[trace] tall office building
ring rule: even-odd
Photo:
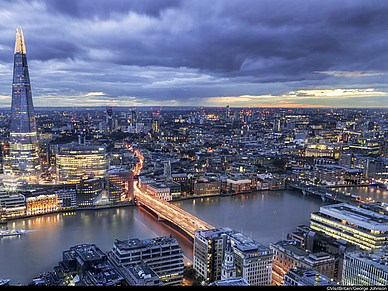
[[[13,85],[12,92],[11,118],[10,129],[10,145],[11,173],[16,175],[33,176],[40,170],[39,149],[39,145],[37,133],[37,129],[33,104],[30,81],[27,63],[26,51],[22,29],[18,28],[16,32],[16,39],[14,55]]]

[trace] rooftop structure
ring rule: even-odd
[[[360,248],[369,250],[381,248],[383,246],[388,244],[388,216],[367,209],[361,208],[347,204],[343,203],[320,207],[320,212],[315,212],[311,214],[310,223],[310,227],[315,230],[323,232],[333,237],[343,239],[359,246]]]
[[[116,240],[113,245],[113,249],[110,253],[110,257],[115,264],[125,266],[136,265],[144,262],[157,273],[165,285],[175,285],[181,283],[183,276],[183,267],[184,267],[182,251],[176,239],[168,236],[162,237],[141,240],[136,238],[125,240]]]
[[[312,269],[303,267],[291,267],[284,277],[284,281],[283,286],[340,286],[339,282],[328,277]]]

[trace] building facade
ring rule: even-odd
[[[111,261],[112,261],[117,265],[127,266],[139,264],[143,262],[146,264],[156,272],[165,285],[179,285],[183,278],[183,270],[184,266],[183,259],[183,252],[176,239],[168,236],[150,239],[138,240],[140,239],[117,240],[114,242],[112,251],[109,253]]]
[[[235,278],[242,277],[249,285],[256,286],[261,286],[270,285],[272,280],[272,262],[273,254],[270,249],[251,239],[242,234],[227,227],[208,230],[197,230],[195,233],[193,255],[193,267],[196,271],[198,275],[203,277],[207,283],[215,282],[224,279],[230,280],[233,276]],[[233,259],[230,255],[233,254]]]
[[[320,207],[319,212],[311,213],[310,220],[310,227],[314,230],[320,231],[328,235],[338,239],[342,239],[362,248],[367,250],[378,249],[388,244],[388,220],[387,216],[370,210],[350,205],[350,204],[341,203],[339,204],[330,205]]]
[[[290,268],[295,267],[303,267],[315,270],[332,279],[336,279],[336,264],[338,259],[331,255],[323,252],[313,253],[306,252],[306,250],[301,248],[296,245],[295,241],[287,240],[282,240],[269,245],[274,254],[273,261],[273,283],[276,285],[282,286],[284,277]]]
[[[342,278],[342,284],[345,286],[388,286],[388,250],[386,247],[378,251],[370,252],[361,252],[359,251],[346,253],[344,258]]]
[[[292,267],[287,272],[284,277],[284,281],[283,286],[340,286],[339,282],[328,277],[312,269],[303,267]]]
[[[35,176],[40,170],[39,146],[35,116],[32,98],[31,87],[27,62],[26,51],[22,29],[18,27],[16,34],[16,39],[14,57],[13,82],[11,111],[10,134],[10,157],[11,163],[10,174],[29,176]]]
[[[89,208],[94,206],[97,198],[101,193],[103,190],[103,179],[99,178],[95,178],[93,179],[89,179],[83,180],[76,184],[76,203],[77,207],[82,208]]]
[[[108,193],[109,200],[110,204],[117,204],[123,202],[134,201],[134,195],[133,182],[134,184],[133,176],[133,172],[125,167],[119,167],[117,168],[111,169],[106,172],[106,186]]]
[[[48,213],[57,211],[57,197],[55,194],[51,194],[47,195],[44,194],[31,197],[27,197],[26,200],[26,215],[35,215]]]
[[[106,155],[106,150],[104,146],[88,146],[72,144],[59,147],[56,157],[57,169],[57,176],[60,183],[77,183],[84,179],[97,178],[103,178],[109,167],[108,161]]]

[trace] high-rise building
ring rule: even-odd
[[[16,39],[14,55],[13,85],[12,92],[11,118],[10,127],[10,148],[11,170],[12,174],[28,176],[35,176],[40,169],[39,146],[37,133],[37,129],[33,104],[30,81],[27,63],[26,50],[22,29],[18,28],[16,32]]]
[[[295,241],[289,240],[281,240],[270,244],[270,249],[274,252],[273,261],[273,284],[282,286],[283,282],[283,278],[290,268],[297,266],[305,267],[316,271],[330,278],[335,279],[336,277],[336,268],[338,259],[332,255],[324,252],[308,253],[304,248],[300,248]]]
[[[106,150],[104,146],[87,146],[72,144],[67,144],[59,147],[56,157],[57,174],[58,180],[62,183],[77,183],[84,179],[99,178],[103,178],[109,167],[106,155]]]
[[[112,107],[107,107],[106,110],[106,120],[107,128],[108,132],[112,132],[113,128],[113,114]]]

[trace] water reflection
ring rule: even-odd
[[[171,235],[176,237],[185,254],[186,260],[192,260],[192,243],[173,229],[157,220],[144,209],[132,206],[123,208],[75,211],[43,215],[38,217],[32,217],[8,222],[7,226],[11,229],[26,229],[28,234],[18,237],[0,238],[0,278],[11,278],[11,284],[21,283],[26,284],[41,272],[50,271],[62,258],[62,251],[66,250],[75,245],[85,243],[95,243],[104,251],[111,250],[115,239],[139,238],[143,239]],[[298,191],[287,190],[285,191],[265,191],[248,194],[224,197],[211,197],[175,202],[173,203],[215,227],[228,226],[249,236],[265,245],[280,239],[301,224],[308,224],[311,212],[318,211],[320,206],[325,205],[321,198],[301,195]],[[374,199],[384,198],[383,202],[388,202],[386,190],[371,187],[367,188],[347,188],[342,190],[358,195],[375,195]]]

